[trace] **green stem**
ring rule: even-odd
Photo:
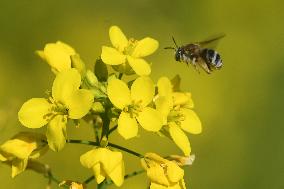
[[[82,144],[95,146],[99,146],[101,145],[97,142],[90,141],[84,140],[69,139],[67,139],[66,142],[67,143]]]
[[[126,179],[130,178],[134,176],[136,176],[140,174],[145,172],[145,170],[137,170],[139,171],[135,171],[131,173],[124,176],[124,179]],[[113,183],[113,181],[111,180],[109,180],[105,183],[108,185],[114,184]]]
[[[113,131],[115,131],[117,129],[118,125],[116,125],[110,129],[108,133],[109,136]]]
[[[49,171],[48,174],[48,176],[47,176],[49,180],[48,186],[49,185],[50,187],[52,181],[53,182],[54,182],[58,185],[61,183],[60,180],[59,180],[52,174],[53,173]],[[66,189],[70,188],[69,187],[65,185],[60,186]]]
[[[121,80],[123,76],[123,73],[119,73],[118,79],[120,79]]]
[[[124,179],[127,179],[140,174],[145,172],[145,170],[138,170],[140,171],[135,171],[131,173],[124,176]]]
[[[94,175],[91,176],[84,181],[83,183],[86,184],[90,183],[91,181],[95,179]]]
[[[141,158],[145,157],[144,156],[134,151],[130,150],[126,148],[112,143],[107,143],[109,144],[107,145],[112,147],[123,151],[138,157]],[[67,143],[82,144],[94,146],[99,146],[101,145],[97,142],[83,140],[67,139],[66,142]]]
[[[114,148],[119,149],[135,156],[140,157],[138,158],[143,158],[144,156],[143,155],[136,152],[128,149],[124,147],[111,143],[108,143],[108,146],[110,146]]]
[[[107,187],[107,185],[103,182],[97,185],[97,189],[106,189]]]
[[[53,177],[55,176],[51,173],[48,174],[48,180],[49,178],[51,182],[52,181],[56,183],[56,184],[60,184],[60,181],[55,177]]]
[[[103,137],[104,137],[108,138],[109,128],[110,123],[110,119],[108,117],[108,113],[110,110],[111,109],[107,106],[106,105],[105,112],[101,114],[101,117],[103,121],[103,125],[102,130],[101,139],[100,139],[101,141]]]

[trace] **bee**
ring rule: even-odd
[[[164,49],[171,49],[175,50],[175,60],[179,62],[184,62],[184,63],[193,65],[195,69],[199,72],[198,66],[200,66],[205,72],[209,74],[214,70],[218,70],[222,68],[223,64],[220,54],[218,52],[211,48],[207,48],[206,46],[207,46],[213,42],[214,42],[226,36],[224,34],[220,34],[220,35],[211,38],[200,42],[196,42],[181,46],[178,46],[174,38],[172,37],[175,47],[167,47]]]

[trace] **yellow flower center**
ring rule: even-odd
[[[123,54],[127,55],[131,55],[133,52],[136,46],[137,46],[138,40],[136,40],[132,38],[130,40],[129,38],[128,45],[129,46],[125,47],[124,51],[123,49]]]
[[[131,118],[137,117],[140,112],[141,112],[143,108],[141,104],[143,102],[141,101],[136,101],[138,102],[132,101],[132,103],[124,108],[123,111],[129,113]]]
[[[64,106],[65,105],[60,102],[56,101],[51,97],[48,98],[50,99],[48,99],[53,106],[52,105],[50,113],[46,114],[43,118],[49,121],[55,117],[57,115],[68,115],[68,108]]]
[[[184,114],[180,111],[179,107],[176,107],[172,109],[168,115],[167,120],[168,118],[168,122],[173,122],[177,125],[181,125],[181,121],[184,121],[185,119],[185,118]]]

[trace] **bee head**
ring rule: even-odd
[[[175,50],[175,59],[176,61],[180,61],[182,53],[183,53],[183,49],[177,45],[176,41],[175,40],[173,36],[172,39],[174,43],[175,47],[166,47],[163,49],[171,49]]]
[[[183,53],[183,49],[180,47],[178,47],[175,54],[175,60],[177,61],[181,61],[181,57]]]

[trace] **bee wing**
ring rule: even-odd
[[[218,33],[220,34],[213,35],[209,37],[202,41],[198,42],[195,43],[199,44],[202,48],[208,48],[215,49],[218,44],[219,40],[226,36],[225,33]]]
[[[198,63],[199,66],[208,74],[210,74],[212,70],[211,70],[210,66],[207,66],[209,65],[205,62],[206,61],[202,59],[204,58],[200,58],[197,63]]]

